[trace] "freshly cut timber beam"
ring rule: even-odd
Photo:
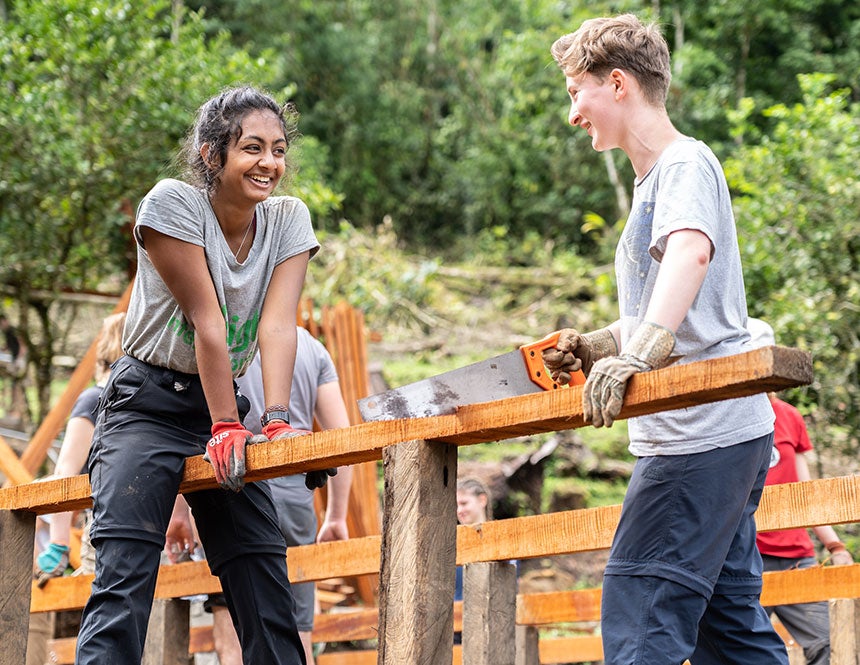
[[[620,511],[620,505],[485,522],[480,530],[467,526],[457,527],[457,563],[534,558],[609,548]],[[761,506],[755,517],[764,530],[807,527],[812,525],[860,522],[860,476],[840,477],[765,487]],[[361,538],[288,548],[288,568],[291,582],[317,581],[333,577],[379,573],[381,536]],[[217,592],[220,588],[218,580],[210,575],[205,562],[190,562],[161,567],[155,597],[163,598]],[[33,584],[31,610],[40,611],[82,608],[89,596],[91,576],[56,578],[40,589]],[[813,569],[825,576],[842,569]],[[827,588],[826,577],[809,586]],[[806,502],[806,496],[823,497],[816,502]],[[860,578],[857,592],[860,597]]]
[[[412,440],[437,440],[459,445],[469,445],[546,432],[582,427],[581,387],[577,386],[549,392],[532,394],[462,407],[453,415],[374,422],[248,447],[246,480],[251,481],[379,459],[385,447]],[[811,355],[805,352],[783,347],[766,347],[742,354],[682,365],[635,375],[631,380],[621,418],[807,384],[812,380]],[[90,505],[89,486],[85,476],[33,483],[0,490],[0,509],[23,509],[41,514],[81,508]],[[182,492],[216,487],[211,466],[198,455],[186,461]]]
[[[517,588],[517,568],[508,562],[482,562],[465,565],[463,572],[463,620],[462,637],[463,659],[471,665],[515,665],[516,653],[516,632],[515,619]]]
[[[860,598],[860,563],[847,566],[825,566],[793,570],[768,572],[764,573],[761,601],[764,606],[782,605],[822,601],[839,598]],[[525,594],[518,595],[516,621],[517,625],[531,625],[538,626],[565,623],[599,621],[601,589],[580,590]]]
[[[456,494],[457,450],[441,443],[417,440],[390,447],[385,453],[385,481],[382,552],[380,566],[379,665],[452,665],[453,610],[456,551]]]
[[[33,543],[35,531],[35,515],[26,513],[5,512],[0,512],[0,560],[4,582],[0,588],[0,665],[18,665],[24,662],[23,654],[26,652],[29,614],[27,610],[30,600],[33,558]]]
[[[27,483],[33,481],[33,476],[21,463],[16,453],[1,435],[0,437],[0,470],[6,477],[8,482],[13,485],[17,485]]]
[[[860,594],[860,563],[849,566],[831,566],[765,573],[762,601],[766,606],[820,601],[838,598],[856,599]],[[542,626],[554,624],[598,621],[600,616],[600,589],[579,590],[525,594],[517,595],[516,622],[517,626]],[[378,608],[374,608],[340,614],[323,614],[315,616],[313,642],[332,642],[370,639],[378,636]],[[563,655],[571,656],[573,652],[564,650],[564,641],[540,640],[541,662],[567,662],[556,658]],[[212,651],[210,627],[191,628],[191,652]],[[66,640],[53,640],[53,647],[57,652],[56,662],[74,662],[74,637]],[[462,628],[462,603],[454,603],[454,631]],[[587,647],[587,653],[594,653],[588,646],[591,642],[583,641],[576,644],[577,648]],[[585,654],[574,652],[584,658]],[[599,636],[594,642],[599,645]]]

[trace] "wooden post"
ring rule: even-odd
[[[507,562],[468,563],[464,567],[463,633],[463,660],[470,665],[515,665],[515,632],[517,579],[515,566]]]
[[[515,665],[539,665],[540,661],[539,656],[539,632],[537,628],[533,626],[516,625],[516,646]]]
[[[56,613],[52,612],[45,613],[31,613],[30,617],[27,644],[27,661],[41,665],[54,662],[49,659],[49,644],[54,638],[56,627]]]
[[[156,599],[153,603],[148,626],[146,640],[141,665],[189,665],[190,602],[186,600],[180,599]]]
[[[453,599],[455,582],[457,449],[446,444],[415,440],[386,448],[383,453],[385,480],[381,564],[379,646],[378,665],[451,665],[453,641]]]
[[[829,600],[831,653],[830,658],[830,665],[858,665],[860,661],[860,600],[850,598]]]
[[[35,525],[36,517],[34,513],[19,511],[0,511],[0,562],[2,562],[2,577],[0,577],[0,609],[0,665],[25,665],[30,614],[31,586],[33,575]]]
[[[6,477],[9,484],[16,485],[31,482],[33,478],[32,474],[22,465],[17,455],[2,436],[0,436],[0,469]]]

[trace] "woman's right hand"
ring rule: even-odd
[[[212,436],[207,444],[204,459],[212,464],[216,478],[222,488],[238,492],[244,486],[245,462],[245,446],[253,435],[239,421],[217,421],[211,428]]]

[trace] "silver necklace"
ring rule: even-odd
[[[254,222],[255,218],[255,213],[245,230],[245,231],[242,239],[238,248],[234,253],[234,257],[238,262],[238,257],[242,250],[249,233],[250,229]]]

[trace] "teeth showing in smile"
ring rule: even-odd
[[[251,174],[250,178],[255,181],[264,184],[268,184],[271,180],[271,178],[267,177],[252,175]]]

